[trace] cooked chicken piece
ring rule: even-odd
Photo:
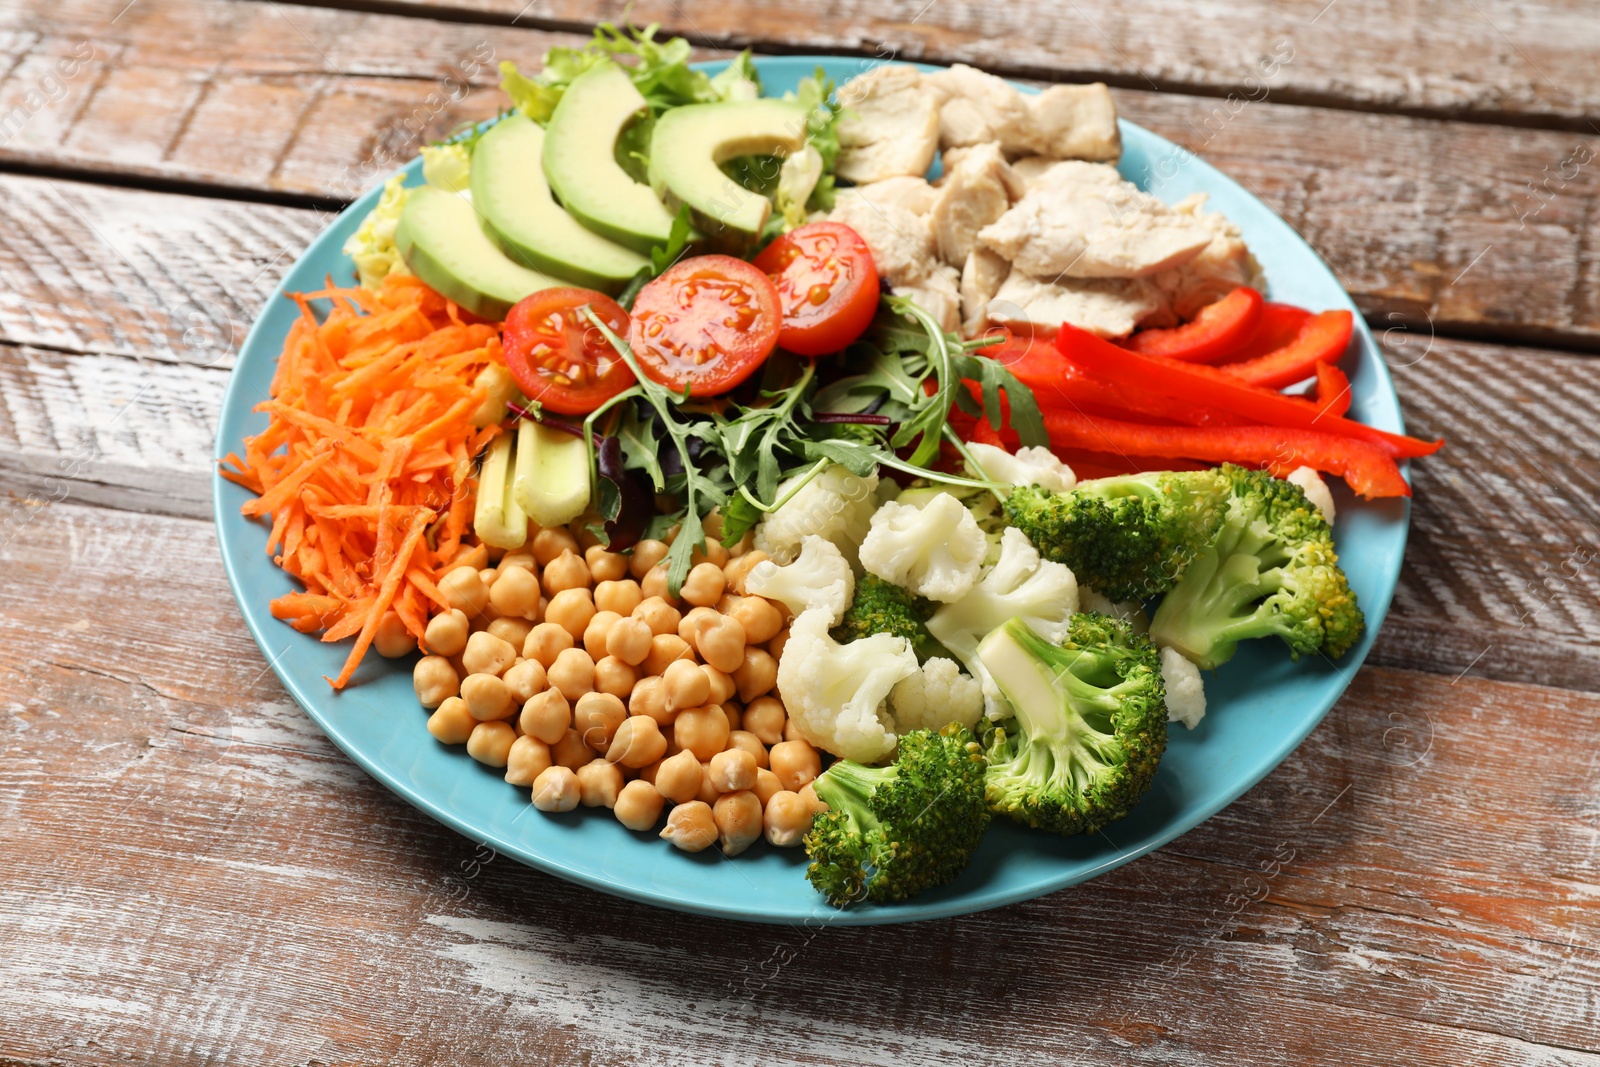
[[[1043,156],[1026,156],[1010,162],[1014,177],[1022,183],[1024,190],[1031,189],[1044,172],[1063,161]]]
[[[1054,333],[1064,321],[1103,338],[1122,338],[1144,323],[1165,321],[1170,317],[1158,288],[1147,279],[1085,279],[1063,278],[1053,282],[1028,275],[1014,268],[987,306],[987,320],[1004,324],[1026,324],[1041,332]]]
[[[1000,218],[1025,191],[1021,182],[1013,176],[997,142],[989,142],[966,150],[943,178],[930,217],[941,258],[951,264],[963,263],[974,246],[979,231]]]
[[[1174,212],[1191,216],[1207,228],[1213,239],[1197,256],[1179,267],[1152,275],[1150,279],[1163,293],[1176,316],[1186,321],[1202,308],[1240,286],[1265,288],[1259,267],[1241,237],[1241,230],[1220,213],[1205,211],[1206,194],[1196,193],[1171,207]]]
[[[938,196],[938,191],[923,177],[902,176],[840,190],[838,195],[858,195],[878,205],[894,205],[905,209],[919,216],[928,214]]]
[[[1121,145],[1114,104],[1106,84],[1095,83],[1084,85],[1055,85],[1030,98],[1028,105],[1030,116],[1029,148],[1040,155],[1057,159],[1076,159],[1114,162],[1120,157]]]
[[[923,76],[924,87],[938,97],[940,102],[940,145],[942,149],[998,141],[1003,151],[1012,155],[1031,151],[1032,126],[1028,105],[1020,93],[1002,79],[963,64],[955,64],[952,68]]]
[[[938,147],[940,122],[937,97],[922,88],[923,76],[913,67],[902,65],[884,65],[865,72],[841,86],[837,97],[846,110],[838,125],[841,148],[835,168],[839,177],[858,183],[871,183],[898,176],[924,176]]]
[[[937,266],[932,230],[926,219],[893,202],[878,203],[865,196],[868,186],[840,191],[829,219],[846,224],[855,230],[868,246],[880,276],[894,286],[917,284]]]
[[[961,324],[961,302],[958,288],[959,272],[949,264],[938,264],[923,278],[912,284],[898,284],[894,286],[895,293],[909,297],[935,319],[945,332],[956,332]]]
[[[999,219],[979,232],[979,240],[1027,274],[1045,278],[1136,278],[1186,263],[1210,243],[1214,234],[1190,214],[1174,212],[1169,206],[1122,179],[1114,168],[1103,164],[1069,161],[1045,169],[1032,183],[1026,195]]]
[[[960,278],[960,291],[963,336],[969,338],[976,337],[984,328],[988,320],[987,314],[989,301],[995,296],[1010,270],[1010,265],[996,254],[982,247],[974,247],[965,259]]]

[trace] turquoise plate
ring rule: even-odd
[[[1209,714],[1194,732],[1176,725],[1153,789],[1131,816],[1093,837],[1063,839],[996,821],[968,871],[951,885],[896,906],[861,905],[841,912],[824,905],[805,880],[803,853],[760,845],[734,860],[711,851],[688,856],[650,835],[627,831],[603,810],[548,816],[530,807],[527,790],[508,786],[498,774],[430,738],[412,689],[409,666],[368,656],[351,687],[336,695],[322,678],[338,673],[349,644],[325,644],[270,617],[267,602],[295,587],[264,553],[266,526],[240,517],[248,492],[219,478],[215,479],[215,517],[225,567],[248,627],[286,689],[336,744],[389,789],[467,837],[542,870],[604,892],[680,910],[757,922],[824,921],[848,925],[911,921],[969,913],[1039,896],[1095,877],[1171,841],[1228,805],[1285,759],[1332,707],[1367,654],[1391,602],[1407,537],[1408,511],[1405,501],[1363,504],[1340,492],[1337,539],[1349,579],[1367,615],[1367,638],[1337,665],[1318,658],[1293,663],[1277,643],[1257,642],[1207,680]],[[1315,309],[1356,308],[1327,266],[1291,227],[1245,190],[1195,155],[1139,127],[1123,121],[1123,174],[1169,202],[1199,191],[1239,226],[1266,273],[1272,298]],[[219,425],[217,455],[241,449],[243,437],[263,430],[267,419],[251,409],[266,398],[274,365],[297,309],[278,293],[321,289],[325,275],[353,285],[353,268],[340,247],[378,198],[376,188],[342,213],[293,266],[245,340],[226,393]],[[1351,416],[1394,432],[1403,429],[1396,394],[1374,339],[1357,313]],[[833,57],[787,57],[757,61],[768,93],[780,93],[819,66],[840,83],[865,68],[863,61]],[[420,182],[420,163],[404,169],[413,183]]]

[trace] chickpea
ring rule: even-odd
[[[635,580],[642,580],[648,572],[664,559],[668,551],[668,545],[658,540],[641,540],[633,548],[629,561],[629,572]]]
[[[740,854],[761,838],[763,818],[762,807],[759,800],[749,789],[724,794],[714,804],[713,813],[722,852],[730,857]]]
[[[778,743],[771,748],[769,755],[770,768],[778,777],[785,789],[798,792],[801,787],[814,780],[821,771],[820,756],[814,747],[804,740],[790,740]]]
[[[659,759],[638,769],[638,779],[654,785],[658,771],[665,757]]]
[[[735,695],[736,689],[733,679],[728,675],[709,664],[702,664],[699,668],[703,674],[707,677],[710,689],[707,703],[726,704]]]
[[[799,846],[812,823],[813,814],[808,804],[798,793],[785,790],[775,794],[765,803],[763,819],[764,834],[769,843],[777,847],[788,848]]]
[[[445,657],[438,655],[429,655],[420,659],[414,667],[413,682],[417,698],[424,708],[432,709],[440,706],[445,699],[458,695],[460,676]]]
[[[461,655],[449,657],[448,661],[452,669],[456,674],[458,678],[463,678],[470,673],[465,667]]]
[[[478,544],[473,546],[460,545],[446,568],[446,572],[461,567],[469,567],[475,571],[480,570],[488,564],[488,545]]]
[[[720,618],[720,614],[713,608],[704,606],[696,606],[683,615],[677,629],[679,636],[687,643],[691,645],[696,644],[696,637],[702,627]]]
[[[571,705],[558,689],[547,689],[529,699],[525,704],[519,717],[519,726],[524,734],[548,745],[557,745],[567,733],[572,723]]]
[[[552,760],[555,765],[568,768],[574,771],[595,759],[595,753],[585,743],[576,729],[568,729],[551,749]]]
[[[485,567],[479,571],[480,580],[484,583],[485,587],[492,590],[493,585],[498,576],[498,571],[493,567]]]
[[[460,655],[465,649],[470,629],[467,615],[461,609],[451,609],[430,619],[424,631],[424,643],[428,652],[444,656]]]
[[[718,830],[711,806],[701,801],[692,800],[677,804],[669,813],[666,825],[659,836],[683,851],[694,853],[702,851],[717,840]]]
[[[606,546],[597,545],[587,548],[583,557],[593,582],[618,581],[626,577],[628,573],[628,558],[619,553],[610,551]]]
[[[559,765],[546,768],[533,781],[531,799],[535,807],[544,812],[569,812],[577,808],[580,798],[580,789],[577,775],[572,769]]]
[[[465,744],[478,722],[471,715],[464,701],[457,695],[444,700],[430,716],[427,722],[427,729],[441,744]]]
[[[710,622],[702,626],[696,636],[695,644],[704,661],[727,675],[735,672],[746,659],[746,633],[738,619],[731,616],[718,616],[715,622]]]
[[[536,660],[520,659],[504,673],[503,678],[512,699],[519,708],[535,696],[545,691],[548,686],[546,671]]]
[[[671,711],[700,706],[709,702],[710,684],[706,676],[692,660],[680,659],[671,662],[663,674],[664,692],[667,708]]]
[[[599,581],[595,587],[593,596],[597,609],[611,611],[625,617],[630,616],[643,600],[643,595],[639,585],[635,580],[625,579]]]
[[[547,744],[530,736],[525,735],[516,738],[512,744],[507,756],[505,780],[515,786],[531,786],[539,774],[553,765],[550,750]]]
[[[674,721],[677,712],[668,709],[665,696],[664,681],[660,676],[651,676],[640,679],[635,685],[628,700],[630,714],[634,716],[648,716],[662,726],[668,725]]]
[[[628,782],[624,785],[613,806],[614,815],[626,828],[636,831],[650,831],[659,819],[664,803],[664,798],[649,782],[641,778]]]
[[[469,674],[488,674],[497,676],[514,663],[517,656],[517,650],[509,643],[486,631],[473,634],[469,639],[465,650],[462,654],[462,661]]]
[[[553,664],[546,670],[549,685],[561,691],[568,700],[574,703],[586,694],[594,691],[594,661],[584,649],[573,647],[560,653]]]
[[[503,616],[512,616],[530,620],[536,619],[540,600],[540,582],[531,569],[519,567],[502,568],[499,577],[490,589],[489,602]]]
[[[578,542],[568,529],[557,527],[553,527],[548,529],[540,529],[532,537],[528,547],[540,567],[546,567],[566,552],[578,553]]]
[[[565,628],[550,621],[534,625],[523,645],[523,655],[529,659],[537,662],[547,671],[554,663],[560,653],[575,646],[575,639]]]
[[[657,723],[651,717],[640,715],[627,718],[616,730],[606,754],[608,760],[635,769],[654,763],[665,755],[666,741]]]
[[[520,651],[533,627],[533,623],[524,618],[509,616],[504,616],[489,623],[485,632],[507,642],[515,650]]]
[[[572,588],[553,594],[544,609],[545,621],[564,627],[575,642],[581,639],[585,630],[595,614],[595,609],[590,591],[586,588]]]
[[[453,608],[461,610],[469,618],[480,615],[489,604],[489,589],[477,571],[469,567],[460,567],[451,571],[439,580],[438,588],[445,601]]]
[[[536,570],[536,561],[531,551],[524,549],[506,552],[499,561],[498,568],[502,573],[502,577],[509,569],[517,568],[532,571]]]
[[[684,750],[662,759],[656,773],[655,787],[667,798],[677,804],[685,803],[695,798],[699,791],[704,777],[703,767],[691,751]]]
[[[786,719],[784,727],[784,741],[805,741],[806,739],[800,731],[793,719]]]
[[[373,647],[383,658],[397,658],[407,655],[416,648],[416,642],[397,613],[393,609],[385,612],[380,620],[373,639]]]
[[[502,679],[492,674],[477,673],[468,675],[461,683],[461,697],[474,718],[480,722],[499,720],[507,717],[513,712],[513,704],[509,690]]]
[[[608,611],[596,611],[586,627],[582,636],[582,644],[595,660],[603,659],[608,653],[606,642],[610,629],[622,618],[617,613]]]
[[[643,667],[646,674],[664,674],[669,666],[676,660],[687,660],[693,663],[693,653],[689,646],[675,634],[659,634],[652,639],[651,650],[643,662]]]
[[[726,588],[739,596],[746,595],[746,581],[751,570],[758,564],[767,560],[769,555],[762,551],[754,551],[734,556],[724,566],[724,579]]]
[[[739,599],[726,613],[738,620],[744,628],[747,642],[751,644],[762,644],[774,638],[785,625],[786,613],[767,599],[757,596],[747,596]]]
[[[756,783],[752,789],[764,806],[775,793],[783,791],[782,786],[777,777],[768,769],[762,768],[757,771]]]
[[[680,598],[670,593],[670,588],[668,570],[664,564],[659,564],[648,572],[640,581],[642,595],[646,598],[659,597],[670,605],[676,606]]]
[[[573,725],[586,745],[596,752],[607,752],[617,731],[628,717],[627,711],[620,699],[610,694],[589,692],[576,701],[573,711]]]
[[[729,551],[720,541],[720,535],[714,535],[707,529],[705,545],[693,551],[691,558],[692,564],[696,566],[706,563],[716,567],[720,571],[730,558]]]
[[[762,696],[755,699],[747,704],[742,717],[742,728],[752,734],[764,745],[773,745],[784,740],[783,727],[787,718],[785,709],[780,701],[770,696]]]
[[[714,805],[721,794],[711,779],[708,767],[703,767],[701,782],[695,799],[710,805]]]
[[[639,678],[635,668],[614,656],[606,656],[595,664],[595,689],[600,692],[610,694],[625,700],[629,697]]]
[[[674,740],[684,749],[693,753],[698,760],[705,763],[726,747],[730,731],[726,714],[721,706],[712,704],[680,711],[673,723]]]
[[[785,627],[766,644],[767,650],[775,660],[781,660],[784,648],[789,637],[789,628]]]
[[[507,722],[491,722],[479,722],[474,728],[466,743],[467,752],[477,761],[492,767],[506,767],[510,750],[516,738],[515,732]]]
[[[769,756],[766,746],[752,733],[743,729],[732,729],[730,733],[726,751],[738,749],[748,753],[752,758],[758,768],[769,768]]]
[[[805,800],[813,814],[829,811],[829,805],[821,799],[815,792],[814,783],[807,783],[799,792],[800,797]]]
[[[653,634],[649,625],[639,618],[624,618],[614,624],[607,636],[607,651],[613,657],[630,666],[636,666],[644,661],[651,649]]]
[[[756,761],[749,752],[739,748],[730,748],[713,755],[707,769],[712,784],[721,794],[751,789],[755,785],[758,768]]]
[[[571,551],[566,551],[543,567],[543,585],[547,594],[553,598],[556,594],[571,589],[587,588],[591,583],[589,570],[582,557]]]
[[[582,806],[613,808],[623,787],[624,779],[620,769],[603,759],[595,759],[576,770]]]
[[[771,692],[776,683],[778,662],[768,651],[755,646],[749,646],[743,649],[741,664],[732,672],[740,700],[749,703]]]
[[[708,561],[694,566],[689,572],[679,593],[680,598],[693,605],[708,607],[715,604],[724,593],[725,581],[721,566]]]

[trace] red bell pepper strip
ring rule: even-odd
[[[1186,471],[1206,469],[1203,465],[1185,460],[1165,457],[1134,456],[1072,448],[1054,448],[1057,457],[1069,466],[1080,481],[1097,478],[1154,471]]]
[[[1363,499],[1411,495],[1411,491],[1391,457],[1379,446],[1330,433],[1275,426],[1194,427],[1160,427],[1081,415],[1073,412],[1050,411],[1043,418],[1053,449],[1085,449],[1147,457],[1171,457],[1263,467],[1282,477],[1301,465],[1343,477]]]
[[[1380,430],[1339,416],[1325,417],[1308,401],[1249,384],[1221,369],[1130,352],[1064,322],[1054,343],[1066,358],[1093,376],[1132,389],[1162,395],[1227,411],[1248,421],[1288,428],[1315,430],[1373,444],[1400,458],[1413,458],[1432,454],[1444,445],[1442,439],[1432,443]]]
[[[1236,350],[1217,361],[1224,364],[1244,361],[1268,354],[1293,341],[1311,315],[1309,311],[1295,306],[1267,301],[1263,304],[1254,335]]]
[[[1275,351],[1244,362],[1232,363],[1222,367],[1224,371],[1254,385],[1271,388],[1281,388],[1304,379],[1314,373],[1317,365],[1324,362],[1336,362],[1347,350],[1353,329],[1353,318],[1349,310],[1324,311],[1309,318],[1292,341]]]
[[[1241,287],[1200,310],[1190,322],[1174,328],[1145,330],[1135,333],[1124,342],[1124,347],[1138,352],[1191,362],[1214,363],[1235,353],[1256,334],[1264,302],[1259,291],[1246,287]]]
[[[1342,416],[1348,411],[1351,401],[1351,390],[1348,378],[1336,364],[1325,362],[1317,364],[1316,403],[1319,410],[1324,416]]]

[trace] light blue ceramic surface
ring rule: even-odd
[[[804,855],[761,845],[735,860],[680,853],[651,835],[629,832],[602,810],[550,816],[531,808],[527,790],[515,788],[456,748],[441,746],[423,729],[426,716],[413,695],[409,667],[369,655],[352,686],[335,695],[322,677],[338,673],[349,644],[325,645],[271,618],[267,601],[294,587],[263,551],[267,527],[240,517],[247,491],[215,478],[215,518],[227,573],[248,626],[285,688],[337,745],[389,789],[464,835],[542,870],[605,892],[673,908],[749,921],[872,924],[958,915],[1035,897],[1091,878],[1167,843],[1232,802],[1281,762],[1327,713],[1365,657],[1390,605],[1407,536],[1408,506],[1402,501],[1363,505],[1339,491],[1338,547],[1369,624],[1365,641],[1335,666],[1319,658],[1293,663],[1280,645],[1257,642],[1207,680],[1210,712],[1196,731],[1176,726],[1152,791],[1132,816],[1093,838],[1063,839],[996,821],[969,870],[952,885],[897,906],[860,906],[841,913],[824,905],[803,878]],[[1190,153],[1141,128],[1123,121],[1123,174],[1169,202],[1199,191],[1239,226],[1266,273],[1272,298],[1315,309],[1356,308],[1326,265],[1293,229],[1237,184]],[[218,456],[240,449],[243,437],[263,429],[266,419],[251,409],[266,397],[275,361],[296,311],[292,302],[275,295],[249,333],[228,386],[219,425]],[[1357,314],[1351,416],[1384,429],[1402,430],[1398,401],[1374,340]],[[310,247],[280,284],[279,292],[321,288],[325,276],[353,283],[353,267],[339,249],[378,197],[375,189],[342,214]],[[789,57],[757,61],[768,92],[781,93],[820,65],[839,83],[863,69],[860,59]],[[421,181],[418,161],[405,168],[413,184]]]

